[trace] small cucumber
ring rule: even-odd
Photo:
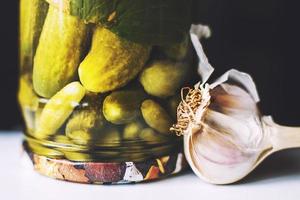
[[[66,86],[51,98],[47,103],[41,113],[39,120],[38,126],[35,132],[34,137],[41,139],[45,139],[50,136],[55,135],[57,130],[64,124],[66,120],[71,114],[74,109],[79,103],[85,95],[85,90],[79,82],[72,82]]]

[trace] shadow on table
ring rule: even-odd
[[[263,162],[249,175],[246,178],[236,184],[242,184],[258,182],[262,181],[266,181],[270,182],[275,180],[274,179],[292,176],[299,176],[300,174],[300,149],[289,149],[291,150],[287,150],[280,152],[278,152],[272,155]]]

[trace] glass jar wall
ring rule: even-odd
[[[135,182],[157,178],[181,171],[185,165],[182,156],[181,140],[168,130],[176,120],[176,112],[180,99],[180,88],[194,84],[197,79],[194,54],[189,35],[191,2],[175,0],[111,0],[20,0],[20,80],[18,97],[25,123],[25,136],[24,147],[32,160],[36,170],[43,174],[65,180],[90,183],[114,183]]]

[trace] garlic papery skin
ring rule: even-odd
[[[253,168],[264,149],[267,149],[271,146],[265,138],[268,133],[264,131],[260,115],[256,107],[256,103],[246,91],[237,86],[228,84],[221,84],[210,91],[210,103],[203,111],[201,107],[196,111],[203,113],[202,117],[196,119],[184,133],[184,148],[186,157],[191,167],[195,173],[205,181],[216,184],[227,184],[239,180],[248,174]]]
[[[300,128],[283,127],[274,123],[271,117],[266,117],[261,115],[257,107],[259,100],[258,93],[254,82],[250,75],[233,69],[227,72],[214,82],[210,84],[206,83],[215,69],[209,63],[201,45],[198,34],[203,27],[201,26],[194,26],[191,30],[191,39],[199,60],[198,67],[198,71],[202,78],[202,81],[195,85],[194,88],[183,88],[182,93],[182,100],[177,109],[177,123],[170,129],[178,135],[183,135],[184,139],[184,152],[187,160],[194,173],[204,181],[215,184],[230,184],[242,179],[254,169],[268,156],[277,151],[289,148],[296,148],[300,147]]]
[[[300,148],[300,128],[294,127],[286,127],[276,124],[271,117],[261,116],[257,107],[257,102],[248,91],[239,86],[226,83],[223,83],[209,90],[210,97],[209,105],[203,106],[199,106],[195,113],[202,113],[201,117],[190,118],[191,122],[182,133],[184,137],[184,151],[188,162],[195,174],[205,181],[214,184],[228,184],[236,182],[240,180],[249,174],[253,170],[266,158],[270,155],[278,151],[291,148]],[[191,92],[199,90],[196,86]],[[200,89],[201,93],[208,92]],[[185,112],[190,113],[189,108]],[[208,96],[203,94],[200,96]],[[180,107],[185,103],[181,103]],[[180,110],[184,112],[184,109]]]

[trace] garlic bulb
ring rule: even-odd
[[[179,106],[177,112],[178,122],[171,129],[179,135],[184,135],[184,145],[185,155],[193,171],[201,178],[209,183],[218,184],[227,184],[235,182],[241,179],[251,172],[257,165],[269,155],[276,151],[287,148],[300,147],[300,128],[281,127],[273,122],[270,117],[262,117],[257,107],[259,99],[255,85],[251,77],[247,74],[234,70],[230,70],[222,76],[215,82],[211,84],[206,83],[213,70],[204,53],[202,47],[196,34],[191,32],[192,41],[199,58],[199,72],[204,80],[202,84],[198,83],[193,89],[183,88],[182,93],[182,101]]]

